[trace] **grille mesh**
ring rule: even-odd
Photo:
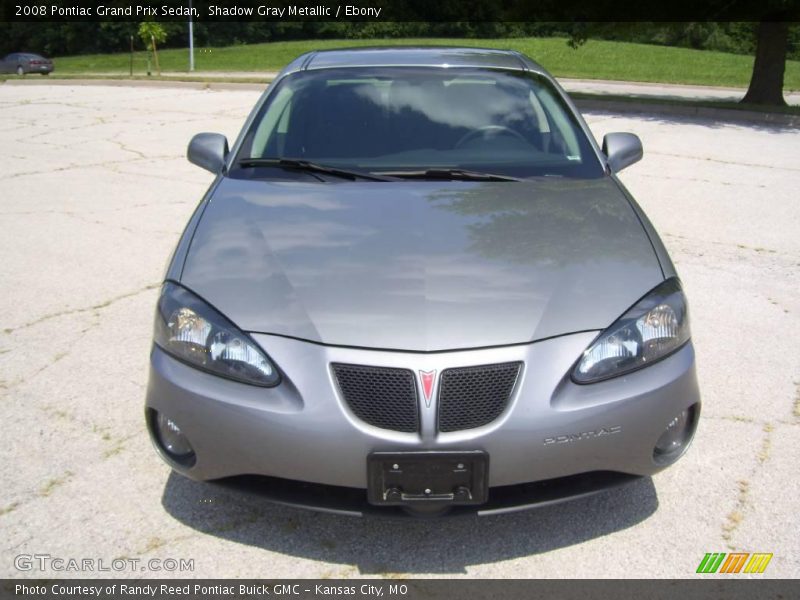
[[[506,363],[462,368],[452,368],[443,371],[440,379],[438,425],[439,431],[449,432],[480,427],[493,421],[503,412],[509,401],[521,367],[521,362]]]
[[[363,421],[376,427],[403,432],[417,432],[419,428],[419,414],[415,379],[412,371],[406,369],[377,367],[333,363],[332,367],[344,400],[356,416]]]

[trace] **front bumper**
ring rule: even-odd
[[[259,388],[216,377],[183,364],[154,346],[146,405],[176,421],[195,449],[196,459],[191,467],[173,463],[156,444],[157,449],[176,471],[196,480],[211,480],[241,475],[252,475],[359,490],[366,496],[368,454],[379,451],[396,452],[415,450],[482,450],[490,455],[489,497],[500,495],[500,488],[599,472],[616,474],[621,477],[597,478],[597,489],[632,477],[652,475],[666,466],[653,461],[653,447],[669,422],[682,410],[700,403],[694,365],[694,352],[691,342],[666,359],[634,373],[590,385],[575,385],[568,376],[575,361],[597,334],[584,332],[530,344],[489,349],[430,353],[415,353],[330,347],[272,335],[252,335],[281,369],[284,381],[276,388]],[[521,360],[523,367],[506,411],[488,426],[444,434],[435,431],[436,389],[429,409],[421,403],[421,433],[402,433],[376,428],[357,419],[340,397],[330,369],[331,362],[406,368],[416,372]]]
[[[418,512],[408,507],[370,505],[364,489],[315,484],[264,476],[242,476],[215,480],[212,485],[273,503],[334,514],[360,517],[368,515],[393,518],[426,515],[455,517],[465,515],[489,516],[526,510],[586,497],[642,480],[639,476],[608,472],[592,472],[562,478],[493,488],[486,503],[476,506],[457,505],[440,509],[433,505],[431,513]]]

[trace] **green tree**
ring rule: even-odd
[[[141,22],[138,28],[138,33],[146,47],[150,45],[158,75],[160,76],[161,74],[157,51],[157,44],[163,43],[167,38],[167,33],[161,24],[151,21]]]

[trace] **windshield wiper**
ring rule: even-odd
[[[375,181],[394,181],[394,178],[370,173],[362,171],[343,169],[336,167],[319,164],[300,159],[282,158],[261,158],[251,157],[239,160],[237,164],[241,167],[275,167],[287,169],[300,170],[312,173],[320,173],[353,180],[360,179]]]
[[[439,169],[436,168],[417,171],[404,171],[382,172],[380,174],[394,177],[411,179],[444,180],[477,181],[521,181],[520,178],[505,175],[452,168],[445,168]]]

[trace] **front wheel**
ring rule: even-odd
[[[40,74],[43,76],[47,76],[51,73],[47,72],[41,72]]]
[[[16,72],[18,76],[22,76],[25,74],[24,70],[22,66],[18,66],[16,70]]]

